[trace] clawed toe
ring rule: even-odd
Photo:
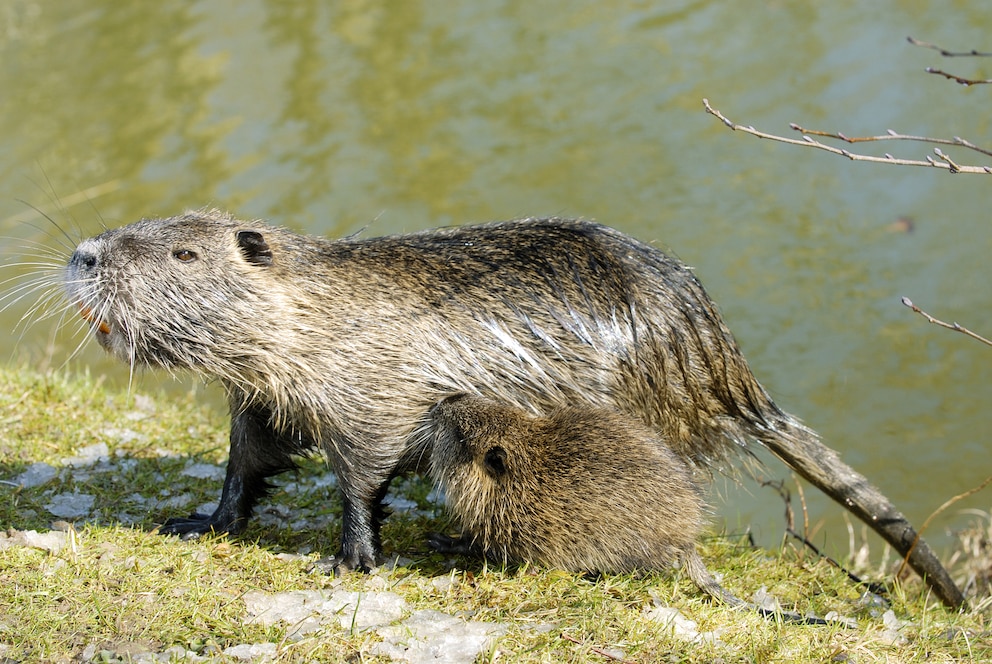
[[[184,540],[192,540],[204,535],[229,532],[227,528],[222,528],[212,520],[210,516],[198,513],[194,513],[185,518],[171,518],[158,528],[159,534],[168,535],[177,535]]]

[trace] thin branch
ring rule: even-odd
[[[753,135],[758,138],[767,139],[779,142],[806,147],[815,148],[848,158],[853,161],[863,161],[895,165],[933,167],[947,170],[951,173],[969,173],[992,174],[992,167],[960,165],[956,164],[940,151],[935,149],[938,159],[928,156],[925,161],[898,159],[889,154],[882,157],[863,155],[855,153],[819,142],[805,134],[802,140],[791,139],[759,131],[752,126],[745,126],[734,123],[724,116],[721,112],[710,105],[707,99],[702,99],[705,111],[721,120],[730,129]]]
[[[910,36],[906,37],[910,44],[938,51],[943,57],[992,57],[992,53],[979,52],[973,49],[967,52],[952,52],[934,44],[917,40]],[[968,79],[930,67],[926,67],[925,72],[932,74],[939,75],[963,85],[967,86],[979,84],[992,84],[992,79]]]
[[[786,534],[790,535],[812,551],[814,555],[824,560],[829,564],[844,573],[855,584],[865,587],[871,592],[877,595],[888,595],[888,589],[882,584],[863,580],[848,570],[837,561],[825,554],[806,537],[795,531],[794,516],[791,501],[791,494],[782,480],[769,480],[760,482],[762,487],[770,487],[777,491],[784,502],[785,506]],[[804,522],[806,522],[806,511],[805,502],[803,502]]]
[[[602,649],[586,645],[584,642],[566,633],[562,632],[561,637],[566,640],[576,644],[588,647],[591,652],[604,657],[610,660],[618,662],[622,664],[634,664],[634,662],[618,657]]]
[[[793,477],[799,498],[803,517],[803,529],[804,541],[810,537],[809,516],[803,488],[801,483],[796,478],[794,474]]]
[[[954,75],[932,67],[928,67],[923,70],[927,73],[932,74],[939,75],[965,86],[984,84],[992,84],[992,79],[969,79]]]
[[[988,156],[992,156],[992,150],[982,148],[966,140],[956,136],[951,139],[944,139],[901,134],[889,129],[885,135],[858,137],[849,137],[839,131],[834,133],[808,129],[794,123],[790,123],[790,128],[805,135],[818,136],[840,140],[848,143],[873,142],[891,140],[896,140],[920,142],[935,144],[956,146],[966,148]]]
[[[933,317],[918,307],[908,297],[901,297],[902,304],[908,307],[925,318],[931,323],[949,329],[960,332],[985,344],[992,346],[992,342],[982,336],[975,333],[955,322],[950,324]]]
[[[952,52],[945,49],[934,44],[918,40],[908,35],[907,40],[910,44],[938,51],[942,56],[949,57],[992,57],[992,53],[987,53],[979,52],[974,49],[968,52]]]

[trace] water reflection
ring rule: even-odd
[[[190,5],[165,3],[152,6],[86,1],[77,3],[14,4],[6,33],[17,35],[0,43],[4,91],[18,91],[0,98],[0,129],[6,154],[0,162],[0,178],[23,183],[24,167],[39,164],[56,191],[46,192],[56,197],[108,181],[126,181],[128,203],[154,210],[163,198],[210,201],[214,196],[215,182],[229,176],[225,155],[216,148],[225,131],[222,124],[208,117],[208,98],[219,77],[217,60],[200,55],[201,44],[190,28],[197,22]],[[100,212],[107,218],[116,216],[112,204],[101,203]]]

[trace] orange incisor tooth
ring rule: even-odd
[[[80,305],[81,316],[90,323],[95,323],[97,322],[93,314],[91,309]],[[103,321],[99,321],[97,326],[99,331],[105,334],[109,334],[111,330],[108,324]]]

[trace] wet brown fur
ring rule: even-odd
[[[344,504],[341,568],[370,567],[379,552],[380,501],[394,475],[419,468],[426,451],[420,425],[431,405],[448,393],[467,392],[495,398],[513,407],[544,415],[567,403],[626,412],[655,428],[678,454],[698,468],[713,468],[756,440],[872,526],[901,552],[910,549],[916,532],[883,496],[794,418],[779,410],[755,379],[718,312],[689,268],[658,250],[610,228],[590,222],[558,219],[527,219],[377,238],[326,240],[204,209],[168,219],[146,219],[81,242],[66,268],[66,286],[70,302],[79,307],[101,345],[128,363],[192,371],[223,384],[232,413],[231,456],[220,505],[214,514],[171,520],[162,531],[191,536],[212,531],[239,532],[268,485],[265,479],[294,466],[293,456],[317,449],[325,452],[339,477]],[[917,544],[910,561],[933,581],[943,573],[951,587],[934,586],[950,604],[956,589],[924,543]]]
[[[462,543],[499,562],[528,562],[578,572],[622,573],[683,567],[701,590],[732,604],[741,603],[721,588],[700,560],[694,545],[705,523],[706,507],[702,490],[687,463],[658,438],[656,431],[625,416],[605,409],[563,407],[542,418],[485,398],[459,395],[443,400],[430,412],[433,432],[430,474],[444,491],[446,505],[460,524]]]

